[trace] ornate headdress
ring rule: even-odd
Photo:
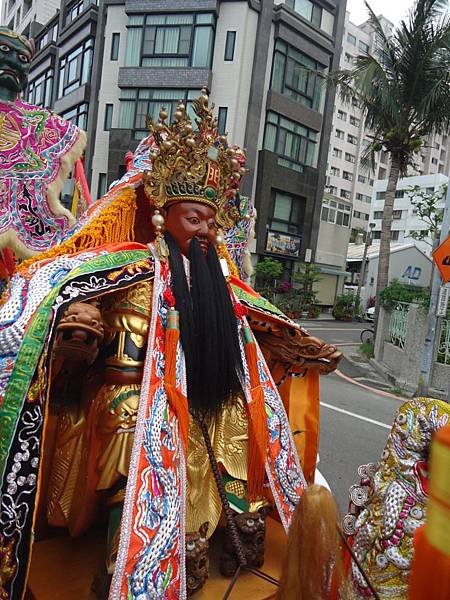
[[[156,123],[149,117],[147,121],[148,127],[154,140],[154,147],[149,151],[153,169],[144,173],[144,190],[155,208],[161,208],[176,202],[185,201],[197,202],[211,206],[216,210],[216,220],[221,227],[229,228],[240,218],[239,209],[238,190],[241,178],[245,171],[245,154],[240,148],[228,145],[226,135],[218,135],[217,121],[213,114],[214,105],[209,106],[208,91],[204,88],[200,97],[191,103],[196,116],[194,125],[188,115],[184,103],[180,101],[174,114],[174,123],[170,125],[166,122],[168,114],[164,108],[159,112],[159,119]]]
[[[0,29],[0,35],[12,38],[12,39],[16,39],[25,47],[29,50],[31,57],[33,57],[35,53],[35,45],[34,40],[30,38],[30,39],[23,35],[15,31],[14,31],[7,27],[1,26]]]

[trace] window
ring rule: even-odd
[[[381,237],[381,231],[373,231],[372,234],[372,238],[375,239],[380,239]]]
[[[53,83],[53,77],[54,69],[48,69],[38,77],[29,83],[28,88],[28,102],[35,105],[47,108],[51,107],[52,103]]]
[[[111,42],[111,46],[110,59],[113,61],[117,61],[119,56],[120,38],[120,33],[113,33],[112,36]]]
[[[304,206],[304,202],[301,198],[293,196],[289,194],[277,191],[274,198],[272,214],[269,220],[269,227],[276,231],[285,232],[293,234],[301,234],[303,229]]]
[[[104,128],[105,132],[110,130],[112,126],[113,110],[113,104],[106,104],[105,107]]]
[[[323,83],[326,67],[281,40],[277,40],[275,46],[272,70],[271,88],[276,91],[291,98],[296,101],[316,111],[321,112],[323,105],[325,87]]]
[[[350,115],[350,119],[349,120],[351,125],[358,127],[360,126],[360,119],[355,117],[356,116]]]
[[[127,28],[127,35],[125,55],[125,66],[164,67],[211,67],[214,41],[215,19],[213,13],[200,13],[196,14],[182,13],[172,13],[161,15],[130,15]]]
[[[342,158],[342,150],[339,149],[334,147],[332,152],[332,156],[336,158]]]
[[[358,46],[360,51],[367,54],[369,53],[369,45],[366,43],[360,40],[359,41]]]
[[[65,19],[64,23],[66,26],[76,19],[89,5],[94,4],[94,1],[90,0],[74,0],[73,2],[69,3],[66,10]]]
[[[395,193],[395,198],[403,198],[404,196],[404,190],[396,190]]]
[[[337,113],[337,118],[343,121],[346,121],[347,117],[347,113],[342,110],[338,110]]]
[[[386,174],[387,172],[385,168],[380,167],[378,173],[378,179],[382,180],[385,179],[386,179]]]
[[[336,186],[335,186],[329,185],[331,186],[327,186],[328,192],[329,193],[333,195],[337,195],[337,191],[338,191]]]
[[[362,175],[358,175],[358,182],[362,183],[366,183],[367,179],[367,177]]]
[[[218,133],[221,135],[225,135],[226,131],[227,115],[227,111],[228,111],[227,107],[219,107],[218,112]]]
[[[236,32],[234,31],[227,31],[226,38],[225,50],[224,59],[226,61],[233,61],[234,59],[235,44],[236,36]]]
[[[352,63],[353,59],[353,56],[350,54],[346,52],[344,56],[344,61],[348,63]]]
[[[120,100],[119,123],[119,128],[134,130],[134,139],[142,139],[148,135],[148,130],[146,124],[146,119],[148,114],[154,121],[157,121],[161,107],[165,106],[168,113],[169,122],[181,98],[184,102],[189,112],[191,109],[191,104],[193,99],[197,98],[199,94],[198,90],[172,89],[148,89],[144,88],[136,89],[127,89],[125,88],[121,90]],[[192,112],[190,117],[193,118]]]
[[[336,167],[332,166],[330,169],[330,174],[333,176],[339,177],[340,175],[340,169]]]
[[[367,195],[360,193],[356,193],[356,199],[363,202],[370,203],[371,203],[371,197]]]
[[[355,163],[355,155],[346,152],[345,155],[345,160],[351,163]]]
[[[357,145],[357,137],[352,135],[353,134],[347,134],[347,142],[348,142],[353,145]]]
[[[397,241],[399,238],[399,232],[397,229],[396,231],[392,230],[391,233],[391,240],[393,241]]]
[[[351,198],[351,194],[350,191],[343,189],[341,189],[340,192],[340,197],[342,198],[349,199]]]
[[[82,103],[71,109],[61,114],[63,118],[72,122],[82,129],[87,130],[88,108],[89,107],[88,103]]]
[[[374,211],[373,216],[374,219],[382,219],[383,217],[383,211]]]
[[[357,98],[356,97],[352,97],[351,101],[351,105],[354,107],[359,107],[359,102]]]
[[[425,193],[428,194],[433,194],[434,192],[434,187],[428,187],[425,189]]]
[[[431,162],[433,163],[431,164],[437,165],[438,163],[438,159],[436,158],[432,158]]]
[[[388,160],[388,153],[385,151],[381,151],[380,156],[380,161],[385,164],[387,164]]]
[[[372,186],[374,185],[374,179],[370,178],[369,181],[369,185]]]
[[[349,33],[347,35],[347,41],[352,45],[356,46],[356,37],[353,35]]]
[[[393,210],[392,217],[394,220],[398,220],[402,218],[402,210]]]
[[[23,16],[25,16],[32,7],[32,0],[24,0],[23,5]]]
[[[273,112],[269,111],[267,114],[264,139],[264,148],[271,151],[276,152],[279,157],[278,164],[300,171],[304,170],[298,166],[303,165],[315,167],[317,159],[317,151],[318,133],[304,126],[283,117]]]
[[[72,51],[60,60],[58,98],[61,98],[80,87],[82,85],[90,81],[94,48],[94,40],[91,38],[86,40],[77,48]]]
[[[344,139],[344,131],[337,129],[336,129],[335,133],[335,137],[337,137],[339,139]]]
[[[334,16],[332,13],[317,5],[310,0],[286,0],[286,4],[295,11],[314,25],[332,36],[334,25]]]
[[[341,202],[329,199],[323,199],[322,204],[321,216],[321,220],[327,222],[346,227],[350,226],[351,207]]]
[[[351,172],[343,171],[343,179],[350,181],[353,181],[353,174]]]
[[[97,198],[102,198],[105,194],[107,190],[107,178],[106,173],[99,173],[98,183],[98,187]]]
[[[58,30],[58,22],[47,29],[45,33],[41,34],[37,37],[35,41],[36,45],[36,50],[38,51],[45,47],[48,44],[57,40]]]
[[[376,192],[376,200],[384,200],[386,195],[386,192],[384,191],[380,192]]]

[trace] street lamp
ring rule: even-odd
[[[375,223],[369,223],[369,230],[367,233],[364,248],[358,283],[357,292],[355,297],[354,310],[354,317],[358,316],[357,315],[360,301],[361,289],[364,280],[366,267],[366,263],[368,248],[372,242],[372,236]]]

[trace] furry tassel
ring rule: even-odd
[[[187,399],[176,386],[176,364],[177,350],[180,333],[178,328],[172,327],[167,327],[165,334],[165,365],[164,386],[167,396],[169,404],[176,416],[178,421],[180,435],[182,442],[185,455],[186,457],[188,443],[189,421],[189,415]]]
[[[248,495],[250,501],[255,501],[259,499],[263,496],[263,489],[265,477],[265,467],[268,443],[268,434],[267,415],[265,407],[264,391],[261,384],[258,371],[257,352],[257,348],[251,332],[248,327],[248,331],[244,331],[244,335],[246,339],[245,350],[250,379],[252,400],[247,404],[248,424],[248,467],[247,471],[248,487]]]

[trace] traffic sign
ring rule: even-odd
[[[450,235],[433,253],[433,257],[434,261],[440,272],[443,282],[446,283],[450,281]]]

